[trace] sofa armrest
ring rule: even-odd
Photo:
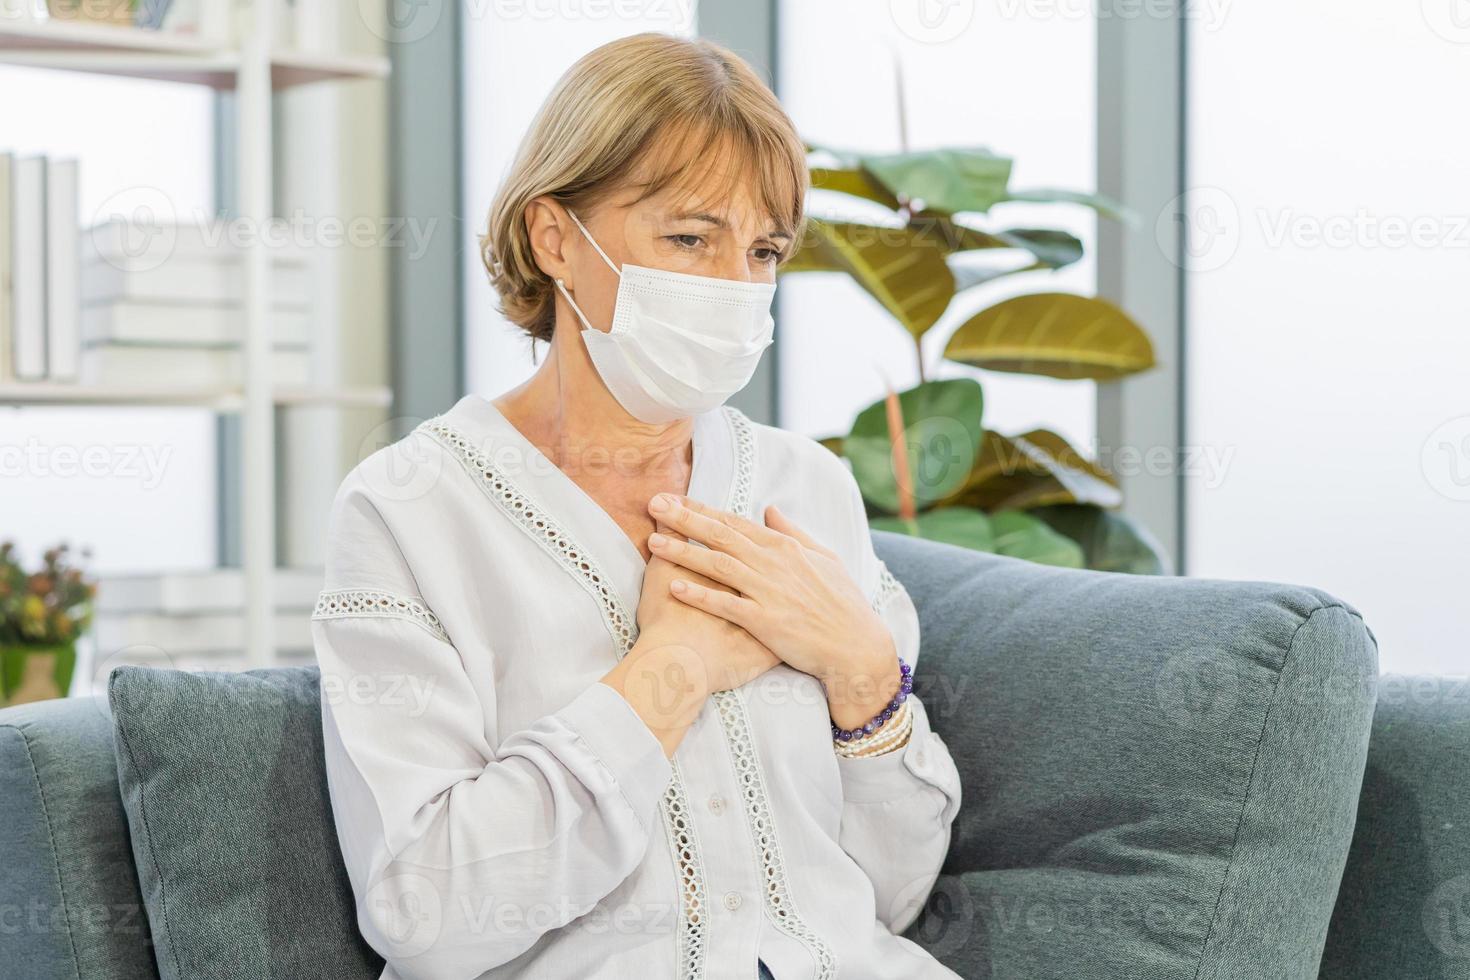
[[[1383,977],[1470,977],[1470,797],[1465,778],[1470,772],[1470,677],[1381,676],[1355,832],[1323,960],[1322,976],[1334,980],[1376,980]]]
[[[0,977],[153,980],[158,976],[118,788],[112,729],[106,702],[92,695],[22,704],[0,710]]]
[[[1376,690],[1377,645],[1353,608],[1318,590],[1273,584],[1136,576],[1055,568],[876,533],[878,553],[915,599],[924,633],[915,686],[962,773],[964,798],[945,872],[956,878],[945,901],[970,908],[965,946],[982,958],[965,966],[1003,976],[1103,975],[1315,977],[1353,828]],[[1039,909],[1058,922],[1076,903],[1085,916],[1079,929],[1028,927],[1026,915]]]

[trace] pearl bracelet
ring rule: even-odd
[[[913,726],[913,716],[909,705],[905,703],[893,717],[894,723],[875,736],[846,743],[834,740],[834,750],[840,757],[857,758],[879,755],[898,750],[908,743]]]

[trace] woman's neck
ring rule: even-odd
[[[579,484],[601,484],[606,478],[664,482],[663,477],[686,483],[691,458],[692,418],[654,425],[635,419],[608,393],[578,336],[559,328],[538,370],[525,383],[493,400],[495,405],[522,434]]]

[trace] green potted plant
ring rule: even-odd
[[[47,8],[50,19],[60,21],[73,21],[130,26],[134,24],[137,0],[47,0]]]
[[[68,547],[62,544],[45,552],[41,569],[27,574],[17,558],[13,542],[0,543],[0,707],[65,696],[69,690],[76,661],[75,641],[90,625],[96,588],[70,560]]]
[[[858,414],[849,433],[823,442],[850,462],[875,527],[1053,564],[1145,573],[1163,573],[1167,563],[1149,533],[1114,511],[1122,499],[1114,477],[1048,429],[1005,435],[985,428],[983,386],[971,377],[932,380],[921,342],[954,306],[966,305],[1005,276],[1064,268],[1083,257],[1082,241],[1062,229],[1005,226],[990,215],[1011,202],[1088,206],[1110,219],[1132,219],[1102,196],[1059,190],[1017,190],[1010,187],[1012,161],[983,148],[957,147],[891,154],[863,154],[808,144],[812,189],[836,193],[875,217],[870,221],[812,216],[807,235],[782,274],[844,273],[879,303],[913,341],[920,384],[871,405]],[[1120,309],[1100,298],[1050,291],[1017,296],[981,309],[955,326],[943,351],[944,360],[990,370],[1108,383],[1153,367],[1153,348],[1144,330]]]

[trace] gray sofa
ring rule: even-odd
[[[879,534],[878,550],[916,599],[925,632],[915,685],[964,776],[964,799],[944,872],[910,935],[966,978],[1077,978],[1417,980],[1470,977],[1470,699],[1463,681],[1378,676],[1375,641],[1353,609],[1318,591],[1282,585],[1136,577],[1055,569]],[[122,667],[111,676],[108,698],[75,698],[0,711],[0,977],[27,980],[114,978],[377,978],[382,963],[356,934],[354,900],[339,864],[321,767],[317,674],[311,667],[212,675]],[[754,976],[754,965],[710,964],[709,976]],[[842,963],[838,976],[861,978],[861,964]]]

